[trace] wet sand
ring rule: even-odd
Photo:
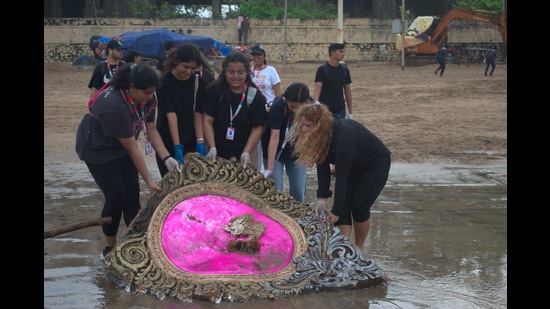
[[[303,295],[274,301],[252,300],[245,304],[223,302],[223,308],[301,308],[305,307],[330,308],[343,306],[369,308],[507,308],[507,82],[505,65],[497,66],[494,78],[483,77],[484,66],[479,65],[461,66],[449,64],[443,78],[434,77],[432,65],[402,69],[397,64],[379,63],[349,64],[353,81],[354,118],[367,126],[384,140],[393,153],[393,161],[387,186],[373,207],[373,225],[365,246],[365,256],[374,260],[390,279],[386,287]],[[102,196],[86,168],[74,153],[74,136],[78,123],[85,112],[88,95],[87,84],[92,68],[80,70],[69,64],[45,64],[44,81],[44,230],[98,217],[102,206]],[[204,301],[185,303],[170,299],[160,300],[150,295],[136,295],[126,291],[113,280],[108,267],[98,258],[104,243],[100,227],[91,227],[44,240],[44,308],[212,308],[220,306]],[[306,82],[313,89],[312,79],[318,63],[300,63],[286,66],[275,64],[283,80],[283,87],[294,81]],[[313,202],[316,182],[314,171],[309,171],[307,202]],[[160,178],[153,158],[146,159],[154,177]],[[142,188],[142,201],[148,199],[147,189]]]

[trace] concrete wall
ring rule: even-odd
[[[229,46],[238,45],[238,36],[235,20],[209,19],[171,19],[167,20],[145,19],[113,19],[60,18],[56,19],[44,19],[44,62],[57,61],[70,62],[83,53],[91,54],[88,44],[91,35],[117,36],[125,32],[164,28],[182,34],[206,36]],[[399,61],[399,53],[395,49],[395,34],[391,33],[393,21],[362,18],[344,20],[344,39],[346,43],[346,61]],[[313,20],[289,19],[287,23],[287,62],[320,61],[328,59],[328,45],[336,40],[338,21],[331,19],[317,19]],[[449,46],[466,45],[470,47],[484,47],[502,44],[502,40],[496,26],[475,22],[460,22],[453,26],[448,36]],[[284,20],[251,19],[252,31],[249,35],[249,44],[262,43],[266,51],[268,61],[281,62],[283,58]]]

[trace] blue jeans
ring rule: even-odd
[[[303,166],[299,165],[292,161],[288,161],[282,160],[283,161],[276,160],[274,164],[273,172],[271,176],[274,179],[276,188],[283,192],[283,168],[286,169],[286,172],[289,179],[289,193],[292,198],[300,203],[304,203],[306,194],[306,185],[307,169]],[[268,160],[264,159],[264,166],[267,166],[267,161]]]
[[[345,119],[346,115],[346,110],[344,109],[340,110],[339,112],[331,114],[335,117],[341,119]]]

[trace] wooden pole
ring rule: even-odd
[[[109,217],[102,217],[84,221],[78,222],[73,224],[54,229],[50,230],[44,232],[44,239],[52,237],[65,233],[81,229],[93,226],[104,225],[111,224],[113,218]]]

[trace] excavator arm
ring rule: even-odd
[[[441,19],[439,23],[432,33],[431,36],[434,43],[439,47],[441,47],[447,35],[448,29],[447,27],[452,21],[461,19],[466,20],[473,20],[496,25],[499,27],[499,31],[505,47],[507,46],[507,39],[506,16],[501,12],[498,19],[492,18],[488,16],[481,14],[489,12],[482,11],[478,11],[468,10],[458,8],[454,8],[446,13]]]

